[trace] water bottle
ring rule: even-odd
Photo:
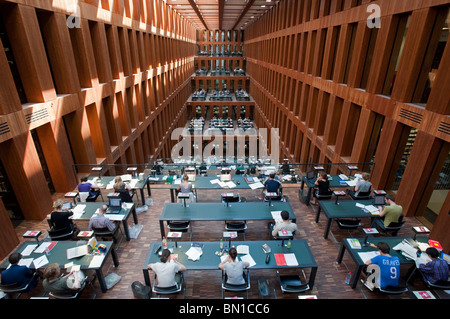
[[[351,272],[348,272],[345,279],[345,284],[349,284],[350,282],[351,276]]]
[[[167,241],[165,237],[163,237],[162,243],[163,249],[167,249]]]
[[[289,239],[286,246],[289,250],[291,247],[291,239]]]
[[[220,239],[220,248],[222,251],[223,247],[223,239]]]

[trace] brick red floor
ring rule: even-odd
[[[332,227],[332,233],[327,240],[323,238],[325,219],[321,218],[320,223],[315,223],[315,211],[318,206],[306,206],[299,200],[298,188],[285,188],[284,193],[288,197],[297,218],[297,223],[300,230],[296,238],[307,240],[318,265],[318,269],[314,289],[305,294],[315,295],[320,299],[379,299],[398,298],[407,299],[414,298],[413,293],[407,293],[400,296],[388,296],[368,291],[360,282],[354,290],[344,283],[346,275],[355,266],[347,253],[341,265],[335,263],[341,240],[346,237],[363,237],[362,233],[355,231],[351,233],[339,229],[335,223]],[[134,298],[130,285],[135,281],[144,282],[142,269],[148,249],[152,241],[160,240],[159,219],[164,204],[170,201],[169,191],[165,185],[160,188],[153,186],[152,191],[153,206],[149,207],[148,211],[138,215],[139,222],[143,228],[137,239],[123,242],[118,252],[120,266],[115,268],[110,261],[104,269],[105,276],[113,272],[121,277],[119,282],[105,293],[101,292],[97,282],[94,283],[97,293],[97,299],[129,299]],[[221,276],[220,271],[189,271],[185,274],[186,288],[186,298],[198,299],[207,298],[221,298]],[[252,288],[249,294],[249,298],[259,298],[257,286],[257,279],[261,277],[269,280],[269,286],[271,290],[270,298],[297,298],[297,294],[287,295],[282,294],[275,276],[275,270],[252,272]],[[193,240],[218,240],[223,230],[223,222],[193,222]],[[249,222],[246,236],[246,240],[260,240],[265,238],[269,239],[265,222]],[[19,239],[27,229],[37,229],[46,233],[48,223],[44,221],[24,221],[16,229]],[[220,192],[212,191],[199,192],[198,201],[219,201]],[[406,226],[400,231],[399,235],[412,235],[411,226],[422,225],[414,218],[406,218]],[[255,201],[259,191],[242,191],[240,196],[245,196],[248,201]],[[23,297],[39,296],[42,291],[39,286],[36,291]],[[416,281],[416,285],[411,290],[426,288],[420,282]],[[82,298],[90,298],[90,292],[88,288]],[[87,224],[77,223],[81,229],[87,229]],[[55,199],[60,197],[64,194],[54,194]]]

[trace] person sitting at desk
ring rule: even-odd
[[[116,176],[115,178],[115,182],[113,187],[115,192],[119,193],[121,194],[121,198],[123,202],[132,202],[133,191],[130,185],[130,184],[123,182],[121,176]]]
[[[178,262],[176,257],[171,258],[170,250],[164,249],[161,254],[160,261],[156,263],[150,264],[146,267],[150,270],[152,270],[155,272],[157,279],[157,287],[161,287],[161,288],[174,286],[176,283],[175,277],[176,273],[185,271],[186,267],[182,264]]]
[[[367,173],[363,173],[362,175],[362,179],[357,182],[355,186],[354,191],[350,190],[348,190],[348,192],[350,195],[357,196],[362,192],[362,193],[366,193],[370,191],[372,185],[370,181],[369,182],[370,176],[371,175]]]
[[[288,160],[284,160],[284,162],[281,167],[281,174],[285,175],[289,175],[290,173],[290,163],[289,165]]]
[[[26,266],[18,264],[23,255],[17,252],[13,252],[8,259],[9,263],[11,264],[9,268],[1,272],[1,284],[6,285],[15,284],[20,285],[21,288],[25,287],[29,283],[30,283],[25,291],[25,292],[29,292],[33,290],[36,286],[38,282],[38,278],[36,275],[36,271],[33,271]]]
[[[281,196],[280,191],[282,188],[282,186],[280,182],[275,179],[275,173],[270,173],[269,176],[264,183],[264,188],[262,189],[260,197],[257,197],[261,200],[262,198],[263,200],[264,190],[269,193],[277,193],[278,197],[280,194]]]
[[[90,193],[88,194],[92,197],[94,197],[99,194],[100,191],[98,186],[94,180],[93,184],[89,182],[88,183],[88,178],[87,176],[83,176],[80,180],[80,182],[78,185],[78,189],[80,193],[85,192]]]
[[[439,258],[440,253],[437,249],[433,247],[428,247],[425,252],[431,260],[428,263],[419,265],[419,269],[422,273],[425,279],[430,282],[434,283],[438,281],[448,281],[449,277],[449,267],[448,263],[444,260]]]
[[[53,230],[65,230],[70,231],[76,228],[76,226],[70,218],[73,214],[73,211],[63,210],[62,207],[64,203],[62,200],[56,200],[53,205],[54,209],[54,211],[49,215],[50,219],[50,226],[51,226]]]
[[[321,174],[316,180],[314,184],[318,187],[318,195],[330,195],[331,193],[330,186],[327,173],[326,172],[322,172]],[[316,198],[315,193],[314,191],[313,193],[313,197]],[[312,204],[316,204],[316,202],[312,202]]]
[[[193,201],[193,188],[194,188],[193,184],[189,182],[189,176],[185,173],[183,176],[182,182],[180,184],[177,188],[177,192],[185,193],[189,193],[190,194],[190,198],[189,200]],[[191,195],[192,193],[192,197],[191,199]],[[181,201],[180,199],[179,201]]]
[[[402,206],[396,204],[394,196],[387,194],[385,198],[386,203],[390,206],[379,206],[379,210],[380,212],[379,217],[381,218],[376,218],[372,224],[373,226],[380,223],[384,223],[384,226],[388,227],[391,223],[398,223],[401,215],[402,215]]]
[[[245,283],[245,280],[243,276],[244,268],[248,268],[249,264],[248,262],[238,261],[236,260],[237,252],[236,248],[230,248],[228,252],[228,256],[219,264],[218,268],[226,273],[227,277],[227,283],[234,285],[240,285]]]
[[[278,232],[284,230],[289,231],[293,234],[298,231],[298,227],[296,224],[289,220],[289,214],[287,211],[283,210],[280,214],[282,219],[281,221],[275,221],[275,225],[273,225],[272,232],[272,236],[275,238],[279,237],[278,236]]]
[[[122,180],[121,176],[116,176],[114,181],[114,185],[113,187],[115,192],[120,192],[120,191],[125,189],[131,192],[132,190],[130,184],[126,183]]]
[[[65,276],[61,276],[61,271],[59,263],[54,263],[47,266],[44,271],[43,276],[44,277],[43,284],[44,289],[48,292],[60,295],[64,294],[69,295],[74,294],[77,290],[81,288],[82,282],[84,276],[82,271],[72,271]]]
[[[388,244],[384,242],[379,242],[377,245],[380,254],[373,258],[366,261],[364,265],[377,265],[379,269],[379,274],[378,278],[375,278],[377,284],[363,282],[371,291],[373,286],[378,287],[378,286],[383,289],[388,286],[397,287],[400,277],[400,261],[398,257],[394,257],[390,255],[390,248]]]
[[[102,229],[107,228],[109,231],[114,232],[114,231],[118,226],[108,218],[104,215],[107,211],[107,205],[102,205],[98,210],[98,214],[94,215],[90,218],[89,225],[89,230],[98,229]]]

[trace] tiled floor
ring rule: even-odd
[[[323,238],[325,223],[325,218],[321,218],[320,223],[315,222],[315,210],[318,206],[306,206],[299,200],[298,188],[285,188],[284,193],[288,198],[297,218],[297,223],[300,230],[296,238],[307,240],[318,265],[318,269],[314,289],[305,294],[315,295],[320,299],[361,299],[414,298],[413,294],[409,293],[398,296],[388,296],[369,291],[359,282],[355,290],[344,283],[347,273],[353,269],[354,265],[347,253],[342,263],[337,265],[336,260],[340,246],[339,242],[344,238],[349,236],[360,237],[364,236],[358,231],[348,232],[339,229],[335,223],[332,226],[331,233],[328,239]],[[153,206],[149,206],[148,211],[138,215],[139,222],[143,227],[138,237],[128,242],[123,241],[118,252],[120,264],[116,269],[110,261],[104,268],[104,275],[115,273],[121,277],[120,281],[105,293],[101,292],[97,282],[94,283],[97,293],[97,299],[129,299],[134,298],[130,285],[135,281],[144,282],[142,269],[150,244],[156,240],[160,240],[159,217],[165,203],[170,201],[169,191],[167,187],[160,189],[153,185],[152,192]],[[221,298],[221,272],[217,271],[189,271],[185,273],[186,289],[186,298]],[[249,298],[259,298],[257,283],[258,278],[268,279],[271,292],[270,298],[297,298],[297,294],[287,295],[282,294],[275,276],[275,271],[270,271],[256,271],[252,273],[252,288],[249,294]],[[223,222],[193,222],[193,240],[218,240],[221,236],[223,229]],[[246,240],[260,240],[269,239],[267,228],[267,222],[249,222],[246,236]],[[16,229],[19,239],[27,229],[40,230],[46,233],[48,223],[44,220],[40,222],[26,221],[22,222]],[[201,191],[198,196],[198,201],[219,201],[220,191]],[[398,235],[413,235],[410,227],[421,224],[414,218],[406,218],[406,224]],[[246,197],[248,201],[257,201],[256,196],[260,191],[242,191],[240,195]],[[409,290],[425,289],[423,285],[418,279],[415,286]],[[39,296],[42,292],[38,287],[35,292],[21,297]],[[87,229],[87,224],[78,223],[79,229]],[[88,288],[82,297],[89,297],[90,293]],[[63,194],[55,194],[56,199]],[[408,270],[402,269],[404,273]]]

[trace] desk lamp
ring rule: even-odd
[[[353,176],[352,172],[355,170],[358,170],[358,167],[356,166],[347,166],[347,167],[349,170],[349,176]]]
[[[265,194],[265,198],[266,196],[269,200],[268,205],[270,206],[274,206],[271,203],[271,202],[273,198],[277,198],[278,196],[279,195],[275,192],[266,192]]]
[[[92,167],[91,170],[92,173],[97,173],[99,178],[101,177],[101,173],[103,169],[103,167],[99,166],[97,167]]]
[[[343,191],[333,191],[333,193],[336,197],[336,199],[335,204],[338,205],[339,205],[338,200],[340,196],[344,196],[347,194]]]
[[[178,196],[179,199],[183,199],[183,207],[189,207],[186,204],[186,199],[189,198],[189,193],[179,193]]]

